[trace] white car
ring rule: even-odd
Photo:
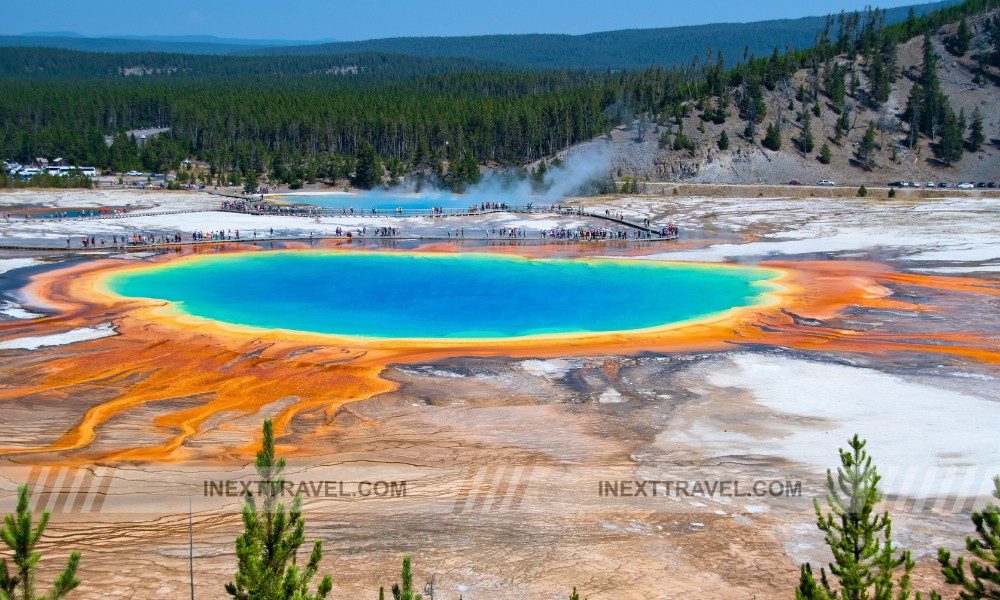
[[[927,188],[935,188],[936,186],[937,185],[933,182],[929,182],[925,184],[926,189]]]
[[[825,179],[818,182],[819,187],[820,186],[835,186],[835,183],[831,181]]]
[[[133,170],[126,173],[127,176],[141,176],[142,174],[141,172]]]
[[[976,186],[972,183],[967,182],[963,182],[956,185],[955,187],[959,189],[974,189]]]

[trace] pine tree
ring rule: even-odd
[[[728,135],[726,131],[722,131],[717,141],[717,145],[720,151],[724,151],[728,150],[730,146],[730,140]]]
[[[658,146],[661,150],[669,148],[671,145],[671,135],[668,130],[664,130],[660,135],[658,139]]]
[[[472,152],[469,151],[464,154],[464,172],[466,180],[470,185],[476,185],[482,180],[482,176],[479,164],[476,158]]]
[[[773,122],[768,125],[767,131],[762,143],[764,147],[774,151],[780,150],[782,142],[780,132],[777,126]]]
[[[953,44],[954,51],[959,56],[964,56],[968,51],[970,47],[972,38],[966,18],[963,16],[960,22]]]
[[[859,145],[858,151],[858,155],[866,169],[871,169],[874,159],[874,153],[877,147],[876,140],[876,133],[874,123],[870,123]]]
[[[823,164],[830,164],[832,160],[832,152],[828,144],[824,143],[820,150],[819,161]]]
[[[983,117],[980,110],[977,106],[973,111],[971,128],[968,140],[968,147],[970,151],[975,152],[980,150],[985,140],[985,135],[983,129]]]
[[[796,592],[796,600],[876,600],[909,597],[909,576],[914,564],[908,551],[900,552],[892,543],[889,513],[875,514],[874,507],[884,498],[878,487],[881,478],[865,449],[866,442],[855,435],[849,442],[849,450],[840,450],[841,465],[835,479],[831,470],[827,471],[826,498],[830,511],[824,514],[818,500],[814,500],[818,528],[825,533],[825,541],[832,551],[834,562],[830,563],[830,574],[841,587],[835,590],[825,569],[821,569],[819,582],[815,580],[810,563],[803,565],[800,574],[800,584]],[[893,576],[901,566],[903,571],[898,583],[898,593],[893,593],[894,583]]]
[[[249,174],[244,177],[243,184],[243,188],[245,193],[250,194],[255,192],[259,185],[258,177],[256,173],[251,171]]]
[[[552,183],[546,181],[549,170],[548,164],[544,158],[539,161],[539,162],[536,168],[530,172],[532,191],[539,192],[544,192]]]
[[[909,96],[905,113],[912,124],[917,124],[917,129],[932,139],[937,138],[947,105],[947,100],[941,92],[940,81],[937,74],[938,57],[929,35],[925,35],[923,45],[923,61],[921,73]]]
[[[907,37],[914,35],[917,31],[917,21],[915,11],[913,7],[911,7],[908,12],[908,15],[904,25],[905,30]]]
[[[366,142],[362,142],[359,148],[357,156],[357,160],[353,182],[355,186],[364,189],[371,189],[380,184],[384,173],[382,162],[375,148],[370,144]]]
[[[1000,65],[1000,19],[994,19],[992,26],[990,29],[990,37],[992,41],[992,61],[994,65]]]
[[[675,136],[673,144],[673,149],[676,151],[681,151],[686,150],[692,152],[696,149],[696,144],[694,140],[689,137],[684,133],[682,128],[679,128]]]
[[[961,160],[964,148],[963,132],[960,125],[959,120],[950,106],[947,106],[945,112],[943,121],[941,127],[941,135],[937,151],[939,158],[947,164],[950,165]]]
[[[963,600],[996,599],[1000,598],[1000,507],[990,502],[982,513],[974,512],[972,518],[979,539],[966,538],[966,549],[973,559],[966,563],[965,557],[959,557],[953,565],[950,552],[940,547],[938,559],[947,583],[960,588],[959,596]],[[994,478],[994,497],[1000,499],[1000,476]]]
[[[741,94],[739,98],[738,105],[740,117],[747,122],[748,138],[751,139],[756,136],[756,125],[762,122],[766,115],[767,111],[767,105],[764,98],[763,87],[758,77],[753,77],[745,83]]]
[[[308,563],[301,570],[296,563],[297,553],[305,538],[304,534],[305,522],[302,516],[302,497],[297,493],[289,510],[280,500],[285,486],[284,471],[286,464],[285,458],[275,459],[273,422],[269,419],[264,421],[262,449],[256,455],[255,467],[259,477],[257,494],[263,504],[259,507],[253,492],[248,492],[242,507],[244,531],[236,540],[236,553],[239,567],[233,581],[224,585],[228,594],[239,600],[319,600],[325,598],[332,588],[330,575],[324,576],[315,594],[309,593],[308,588],[317,571],[322,555],[322,541],[315,541]]]
[[[898,65],[897,48],[897,42],[896,37],[883,29],[880,34],[881,40],[873,49],[868,75],[870,87],[869,103],[873,108],[877,108],[888,100],[892,90],[892,85],[896,78]]]
[[[548,171],[548,167],[547,163],[543,157],[539,162],[536,168],[532,173],[532,177],[535,182],[539,184],[543,183],[546,175]]]
[[[862,184],[859,188],[857,192],[857,196],[860,197],[867,197],[868,193],[868,191],[864,184]]]
[[[393,584],[392,588],[393,600],[422,600],[422,595],[416,594],[413,589],[413,577],[411,569],[411,561],[409,556],[404,556],[401,574],[401,584]]]
[[[796,600],[837,600],[835,596],[830,592],[826,592],[829,588],[828,582],[825,571],[821,573],[821,582],[817,582],[814,578],[810,562],[801,567],[801,573],[799,587],[796,591],[795,596]]]
[[[13,553],[12,561],[18,572],[12,576],[8,568],[6,560],[0,560],[0,600],[59,600],[81,584],[76,575],[81,553],[75,551],[71,552],[66,568],[56,578],[52,591],[47,594],[40,594],[36,591],[35,574],[41,554],[36,547],[48,523],[50,516],[49,511],[44,511],[37,525],[32,526],[32,515],[29,509],[30,497],[28,485],[21,485],[18,489],[18,499],[15,514],[6,516],[0,530],[0,539]]]
[[[444,179],[444,183],[452,190],[460,193],[465,191],[470,185],[474,185],[480,182],[482,177],[479,165],[474,156],[471,152],[467,151],[462,154],[460,158],[450,164],[447,176]]]
[[[570,596],[569,595],[569,600],[580,600],[580,597],[577,591],[576,587],[574,587],[572,592]]]
[[[811,125],[811,117],[809,112],[804,112],[803,117],[803,129],[800,141],[800,150],[804,156],[812,152],[814,148],[814,140]]]

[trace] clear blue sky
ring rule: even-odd
[[[272,0],[164,0],[12,0],[3,2],[0,34],[8,35],[44,31],[72,31],[91,36],[114,35],[213,35],[221,37],[257,39],[313,39],[332,38],[351,40],[401,36],[472,35],[498,33],[584,33],[619,29],[662,27],[721,22],[739,22],[821,15],[847,10],[862,10],[867,3],[884,8],[913,4],[915,0],[811,0],[477,0],[295,0],[279,2]]]

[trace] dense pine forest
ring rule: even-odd
[[[97,53],[45,48],[12,47],[0,49],[0,79],[97,79],[165,75],[175,78],[201,78],[306,75],[355,75],[366,83],[404,79],[451,72],[474,71],[515,71],[514,67],[502,63],[464,58],[433,58],[368,52],[339,54],[335,56],[323,55],[261,57],[227,57],[187,54],[146,52],[124,53]]]
[[[640,115],[665,124],[697,110],[703,120],[720,122],[737,116],[745,122],[747,139],[760,138],[767,147],[786,118],[769,114],[763,91],[788,87],[792,75],[805,68],[812,76],[794,94],[802,109],[796,120],[807,120],[821,97],[830,102],[849,129],[851,106],[881,107],[899,73],[895,56],[897,44],[999,6],[1000,0],[971,0],[889,25],[882,10],[829,17],[811,49],[782,52],[776,47],[769,57],[728,57],[709,48],[703,60],[681,67],[618,71],[598,70],[518,71],[472,59],[409,57],[369,53],[328,56],[234,57],[147,53],[101,54],[49,49],[0,48],[0,157],[24,162],[38,156],[62,156],[72,163],[124,170],[136,167],[159,172],[176,168],[183,158],[195,157],[210,164],[214,180],[237,182],[265,175],[286,182],[333,179],[350,175],[356,156],[372,146],[392,177],[418,170],[443,173],[442,163],[516,165],[547,157]],[[912,135],[939,139],[947,161],[961,155],[964,125],[940,92],[931,50],[904,117],[912,123]],[[145,126],[170,127],[170,133],[153,138],[141,148],[124,132]],[[689,142],[680,130],[671,143],[682,148]],[[992,39],[1000,46],[1000,24],[994,23]]]

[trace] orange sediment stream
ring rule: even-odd
[[[225,429],[225,419],[269,411],[279,433],[288,429],[297,415],[322,411],[329,420],[343,405],[395,390],[398,385],[379,376],[388,364],[425,362],[455,356],[559,357],[632,354],[643,351],[670,352],[721,350],[743,344],[761,344],[811,350],[872,353],[911,352],[935,353],[990,363],[1000,363],[997,333],[955,332],[911,334],[849,329],[837,324],[848,307],[917,311],[941,310],[894,299],[886,285],[921,287],[935,294],[1000,295],[997,283],[981,279],[900,274],[879,263],[842,261],[808,262],[765,262],[761,266],[780,270],[782,291],[775,293],[775,303],[732,310],[717,318],[654,330],[505,340],[361,340],[294,332],[250,330],[165,311],[166,303],[122,298],[102,292],[101,279],[111,271],[135,265],[110,258],[46,272],[34,278],[26,290],[38,303],[54,308],[58,315],[29,322],[0,324],[0,338],[47,335],[112,321],[119,335],[54,350],[48,360],[7,367],[0,399],[12,400],[68,393],[79,395],[98,389],[112,393],[112,398],[83,410],[78,423],[49,444],[37,447],[0,447],[0,455],[33,455],[31,461],[182,461],[253,453],[252,445],[188,444],[208,424]],[[147,443],[101,440],[101,428],[137,408],[147,406],[158,409]],[[552,255],[547,247],[520,247],[517,252],[530,256]],[[433,245],[421,251],[448,251],[448,247]],[[509,252],[510,248],[498,247],[491,251]],[[176,259],[162,256],[153,262]]]

